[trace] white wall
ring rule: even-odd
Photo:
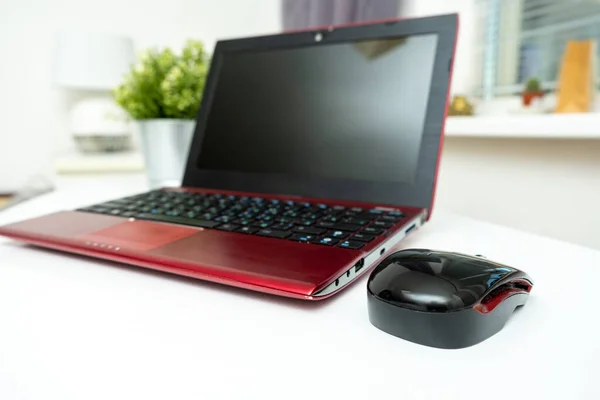
[[[280,30],[280,0],[247,1],[243,0],[0,0],[0,117],[0,190],[14,175],[9,170],[47,171],[51,169],[52,154],[71,146],[67,118],[69,100],[65,94],[53,87],[51,71],[56,31],[63,30],[102,32],[122,34],[132,37],[138,50],[148,46],[165,45],[178,47],[188,38],[199,38],[211,49],[218,38],[276,32]],[[33,144],[41,145],[39,150],[32,149]]]
[[[438,210],[445,210],[600,249],[600,141],[596,140],[481,139],[446,137],[439,177],[436,206]]]

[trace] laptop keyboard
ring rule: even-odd
[[[252,235],[303,242],[326,246],[334,246],[350,249],[359,249],[383,233],[405,216],[399,211],[385,211],[378,209],[365,209],[356,207],[330,206],[325,204],[219,194],[208,194],[174,191],[157,190],[142,194],[115,200],[79,209],[78,211],[89,212],[206,228]]]

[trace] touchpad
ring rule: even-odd
[[[195,234],[200,229],[164,224],[160,224],[148,221],[138,220],[126,222],[84,235],[82,239],[102,245],[107,245],[119,247],[130,250],[141,251],[147,251]]]

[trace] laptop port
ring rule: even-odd
[[[416,228],[416,224],[411,225],[409,228],[408,227],[405,231],[406,236],[407,235],[413,230]]]
[[[362,259],[356,263],[354,267],[355,273],[358,273],[364,266],[364,258]]]

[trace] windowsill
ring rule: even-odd
[[[580,114],[540,114],[518,115],[488,116],[456,117],[448,117],[446,122],[445,137],[499,138],[544,139],[600,139],[600,113],[582,113]]]

